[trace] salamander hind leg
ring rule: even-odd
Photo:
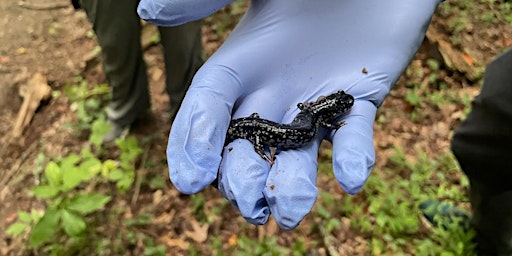
[[[268,156],[266,154],[264,150],[264,147],[260,143],[259,137],[256,137],[255,143],[253,144],[256,152],[261,157],[265,160],[271,165],[273,164],[273,160]]]
[[[273,164],[273,160],[268,156],[266,154],[263,147],[262,146],[258,147],[255,144],[255,148],[256,154],[257,152],[259,156],[265,160],[271,165]]]

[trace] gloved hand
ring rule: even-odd
[[[170,135],[167,154],[171,180],[182,193],[195,193],[206,187],[218,176],[220,192],[239,210],[246,220],[254,224],[264,224],[272,213],[282,229],[294,229],[311,209],[317,197],[316,177],[318,149],[322,138],[333,142],[333,168],[336,179],[346,192],[353,194],[361,189],[372,169],[375,159],[372,130],[377,108],[410,62],[422,41],[431,17],[440,0],[411,1],[407,0],[360,0],[356,1],[322,0],[315,1],[307,0],[284,1],[276,0],[253,0],[248,11],[227,40],[196,74],[174,122]],[[227,128],[231,119],[248,116],[256,111],[262,118],[289,124],[298,112],[297,103],[313,101],[319,97],[331,94],[341,89],[355,97],[355,104],[344,118],[347,124],[335,132],[322,130],[313,142],[300,149],[283,151],[278,154],[272,166],[258,155],[248,140],[235,140],[224,148]],[[232,0],[142,0],[138,10],[141,17],[161,25],[175,25],[208,15]]]

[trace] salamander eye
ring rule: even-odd
[[[303,110],[304,108],[304,104],[302,103],[298,103],[297,106],[300,110]]]

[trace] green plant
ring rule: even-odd
[[[226,253],[224,248],[223,247],[223,242],[221,238],[213,236],[209,238],[208,248],[211,252],[211,255],[220,256],[225,254],[223,253]]]
[[[135,218],[123,221],[123,227],[127,229],[125,238],[130,245],[136,245],[138,241],[142,241],[144,243],[145,247],[143,254],[147,256],[158,256],[163,255],[161,256],[167,255],[165,247],[161,245],[155,243],[154,239],[148,236],[142,232],[137,229],[150,224],[153,216],[148,213],[144,213],[146,214],[142,214]]]
[[[76,77],[74,83],[64,85],[64,94],[68,97],[71,102],[70,109],[76,113],[77,124],[73,124],[72,126],[80,130],[89,129],[93,121],[105,116],[104,115],[103,111],[104,104],[110,97],[110,90],[107,84],[102,84],[90,87],[87,81],[80,77]]]
[[[405,100],[411,105],[416,107],[419,106],[420,106],[420,104],[423,100],[423,99],[419,93],[419,89],[416,87],[411,90],[408,90],[405,96]]]
[[[117,182],[115,183],[119,191],[124,192],[128,190],[132,185],[134,181],[135,177],[135,162],[139,156],[143,151],[139,146],[137,141],[135,137],[130,136],[125,139],[117,139],[115,142],[117,146],[121,149],[121,153],[119,157],[119,161],[109,161],[109,167],[113,168],[105,168],[109,172],[104,173],[108,178],[109,180]]]
[[[195,194],[190,196],[191,202],[192,202],[191,209],[191,213],[194,215],[195,219],[202,223],[203,223],[207,222],[207,218],[206,209],[205,203],[206,203],[204,196],[201,194]]]
[[[416,255],[467,255],[473,248],[471,241],[473,233],[464,231],[460,225],[451,224],[448,229],[434,229],[429,235],[422,231],[421,216],[418,209],[418,204],[427,199],[442,198],[460,202],[468,200],[464,188],[468,183],[461,174],[456,163],[451,154],[447,153],[441,155],[435,159],[430,159],[425,153],[418,151],[413,161],[406,156],[403,150],[396,148],[395,153],[389,158],[391,165],[386,169],[377,171],[370,176],[361,194],[363,201],[358,197],[348,197],[345,201],[344,206],[353,227],[371,235],[371,242],[370,249],[373,255],[380,255],[389,254],[398,255],[412,252]],[[452,179],[461,179],[460,185],[454,184]],[[426,246],[434,244],[436,249]]]
[[[86,216],[91,213],[100,209],[110,201],[111,197],[97,193],[89,192],[70,192],[75,189],[84,181],[89,180],[99,173],[102,167],[101,162],[84,152],[85,157],[82,161],[78,155],[71,155],[63,159],[59,163],[51,161],[46,165],[44,175],[46,182],[35,187],[32,191],[37,198],[47,200],[49,205],[41,219],[35,225],[32,229],[30,234],[29,241],[30,246],[37,247],[48,241],[52,238],[52,235],[58,231],[63,230],[65,234],[71,237],[80,237],[84,232],[86,228]]]
[[[233,255],[243,255],[266,256],[274,256],[285,255],[290,254],[290,249],[283,247],[278,245],[277,241],[277,237],[273,236],[274,237],[263,237],[261,241],[254,240],[246,236],[243,236],[238,239],[238,246],[235,251]]]
[[[91,125],[91,133],[89,137],[89,142],[92,146],[92,148],[98,155],[101,154],[102,147],[103,141],[103,135],[104,135],[109,132],[112,127],[111,126],[111,125],[106,122],[104,117],[100,117],[94,121]]]
[[[434,216],[434,227],[432,228],[431,241],[429,242],[417,239],[413,243],[417,245],[417,251],[423,252],[422,255],[475,255],[475,246],[472,242],[475,232],[471,229],[467,218],[462,215],[468,215],[467,211],[460,209],[456,210],[461,214],[458,218],[455,214],[448,215],[438,214]],[[437,212],[441,213],[444,212],[447,207],[456,209],[451,202],[447,201],[443,201],[441,205],[432,205],[424,209],[421,211],[430,215]],[[428,248],[428,244],[432,244],[433,241],[443,245],[441,248]]]
[[[167,255],[167,253],[165,247],[162,245],[156,245],[151,239],[151,242],[147,241],[146,242],[146,247],[144,250],[144,255],[147,256],[163,256]]]
[[[35,210],[31,210],[31,212],[20,211],[19,210],[17,214],[18,216],[18,221],[9,226],[6,231],[7,234],[13,236],[17,236],[24,232],[25,230],[31,226],[32,226],[40,220],[42,216],[41,213],[40,213]]]
[[[29,247],[34,248],[43,248],[55,255],[60,255],[68,253],[82,246],[86,243],[92,243],[85,238],[94,233],[94,213],[98,213],[113,198],[100,192],[91,192],[90,188],[96,187],[110,180],[115,182],[119,191],[123,192],[130,188],[133,182],[135,161],[142,151],[134,137],[116,141],[121,152],[118,160],[108,159],[103,161],[92,152],[91,148],[95,148],[98,153],[101,148],[101,140],[96,140],[108,131],[103,119],[98,119],[92,125],[93,129],[90,139],[90,144],[82,149],[80,154],[70,154],[60,159],[55,159],[48,162],[42,174],[41,183],[31,190],[32,194],[37,198],[46,202],[47,207],[43,214],[39,215],[36,211],[18,213],[18,221],[9,226],[7,233],[13,236],[21,235],[25,230],[30,230],[29,239]],[[153,249],[148,251],[146,255],[156,255],[162,249],[156,245]],[[67,240],[65,244],[60,243],[61,238]]]

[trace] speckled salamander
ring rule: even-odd
[[[301,110],[290,124],[283,124],[260,118],[258,114],[254,113],[249,116],[232,120],[227,132],[227,143],[239,138],[248,140],[252,142],[257,153],[264,159],[270,163],[274,162],[264,153],[264,146],[273,147],[285,150],[299,148],[312,141],[315,137],[319,127],[323,127],[331,129],[337,129],[344,125],[344,122],[334,123],[337,118],[349,110],[352,106],[354,102],[354,97],[341,90],[333,94],[325,97],[321,97],[316,101],[304,103],[300,103],[296,106]]]

